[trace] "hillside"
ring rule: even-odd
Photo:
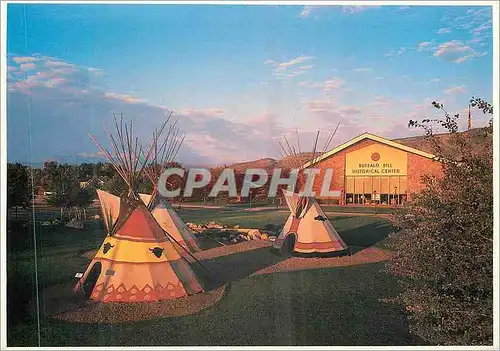
[[[299,164],[303,165],[311,159],[312,153],[302,153],[296,156],[289,156],[279,160],[271,158],[257,159],[259,160],[237,163],[226,166],[231,167],[238,173],[242,173],[249,168],[265,168],[270,174],[274,168],[281,168],[285,169],[294,167]],[[432,140],[426,136],[414,136],[416,137],[411,137],[392,139],[392,141],[433,154],[434,152]],[[468,134],[471,138],[475,139],[475,145],[477,145],[477,150],[481,150],[483,145],[485,144],[486,139],[482,137],[480,128],[476,128],[465,132],[464,133]],[[441,134],[437,134],[434,136],[439,142],[445,150],[451,148],[451,136],[448,132]],[[295,161],[294,158],[299,158],[299,162]]]
[[[246,169],[252,168],[265,169],[269,172],[272,172],[273,169],[277,167],[278,161],[272,158],[262,158],[264,159],[260,159],[252,161],[237,163],[227,166],[234,169],[236,173],[244,173]]]
[[[417,136],[415,137],[409,137],[405,138],[393,139],[392,141],[426,152],[431,153],[431,154],[435,152],[433,148],[433,141],[429,137],[425,136]],[[476,146],[477,144],[477,150],[481,149],[486,139],[482,138],[481,128],[475,128],[468,131],[462,132],[464,133],[474,140]],[[447,133],[433,135],[434,137],[439,143],[444,150],[448,150],[452,147],[451,144],[451,134]]]

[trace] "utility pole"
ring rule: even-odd
[[[469,103],[468,119],[468,131],[470,131],[472,126],[471,121],[471,107]]]

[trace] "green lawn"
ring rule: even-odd
[[[396,295],[398,290],[395,280],[381,271],[383,263],[350,267],[313,270],[248,277],[232,282],[229,290],[219,303],[195,315],[113,325],[73,324],[50,318],[45,312],[42,293],[40,320],[42,346],[187,345],[409,345],[420,342],[409,335],[404,314],[400,307],[383,303],[379,299]],[[37,325],[34,304],[34,256],[32,236],[20,233],[10,233],[8,243],[8,346],[37,346]],[[74,273],[83,271],[89,262],[78,254],[100,246],[105,231],[97,227],[84,231],[61,229],[54,231],[38,228],[38,275],[40,291],[56,284],[69,284],[75,282]],[[368,216],[329,216],[348,245],[364,247],[383,243],[392,227],[386,220]],[[288,212],[263,212],[249,213],[208,210],[182,210],[180,214],[187,221],[203,223],[213,220],[228,225],[238,224],[243,227],[262,227],[268,223],[283,224]]]

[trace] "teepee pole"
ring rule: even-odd
[[[164,232],[168,238],[174,242],[180,247],[192,258],[205,270],[209,273],[211,272],[188,250],[183,246],[174,238],[167,232],[165,230]]]

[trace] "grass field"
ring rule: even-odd
[[[421,342],[409,335],[404,313],[401,307],[384,303],[380,299],[393,296],[398,292],[396,281],[381,271],[383,263],[252,276],[232,282],[225,296],[215,305],[194,315],[112,325],[92,324],[72,324],[51,318],[44,308],[44,289],[58,284],[65,285],[76,282],[74,274],[85,269],[90,261],[80,257],[81,253],[94,249],[102,243],[105,231],[97,225],[84,231],[62,228],[52,231],[41,229],[37,232],[38,260],[38,277],[40,296],[41,346],[184,345],[409,345]],[[33,237],[31,233],[11,232],[8,241],[8,346],[37,346],[37,322],[34,302],[35,288]],[[387,220],[370,216],[329,216],[348,245],[366,247],[374,245],[383,246],[393,228]],[[282,224],[288,213],[272,211],[250,213],[245,212],[206,210],[182,210],[180,214],[186,222],[204,223],[214,220],[220,223],[245,227],[262,227],[268,223]]]

